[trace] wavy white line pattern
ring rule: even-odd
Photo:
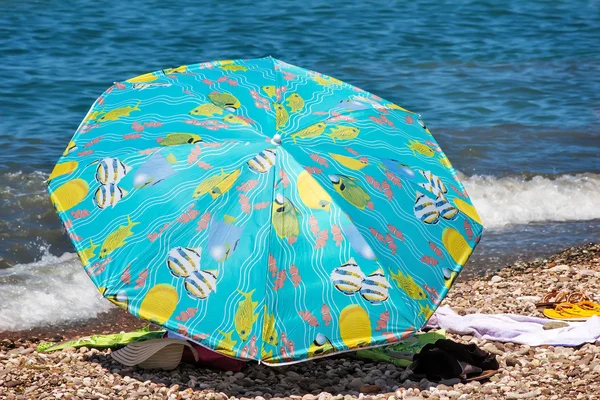
[[[113,85],[97,100],[78,129],[49,183],[49,193],[87,272],[103,295],[133,314],[160,324],[227,356],[279,365],[397,341],[420,329],[437,306],[477,244],[482,231],[480,220],[453,168],[417,114],[339,80],[268,58],[250,60],[216,61],[147,74]],[[92,200],[101,184],[95,177],[99,164],[109,169],[121,162],[129,172],[115,184],[127,193],[111,207],[97,208]],[[332,280],[332,271],[352,271],[356,264],[365,277],[356,293],[343,292]],[[415,201],[421,192],[453,211],[432,220],[422,218]],[[181,268],[170,269],[169,252],[178,247],[201,252],[200,262],[180,257]],[[249,167],[250,159],[267,165],[267,150],[275,152],[273,165],[261,173]],[[428,170],[448,188],[441,196],[431,192]],[[216,286],[199,294],[193,283],[216,276]],[[276,128],[275,102],[284,105],[287,115]],[[385,276],[383,289],[374,291],[372,276]],[[324,344],[314,342],[318,335],[329,340]]]

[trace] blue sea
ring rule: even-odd
[[[298,2],[230,0],[226,2],[106,1],[39,2],[3,1],[0,19],[0,329],[14,330],[92,317],[112,307],[98,295],[82,268],[49,201],[43,183],[92,103],[111,83],[164,68],[213,60],[271,56],[287,62],[334,76],[419,113],[461,175],[487,229],[481,243],[463,273],[467,275],[493,270],[522,259],[543,256],[571,246],[600,239],[600,1],[487,1],[479,0],[392,2],[366,1],[335,4],[322,0]]]

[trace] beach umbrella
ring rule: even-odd
[[[106,298],[132,314],[172,330],[224,355],[271,364],[296,362],[346,351],[383,345],[405,339],[425,324],[470,256],[482,232],[481,221],[449,161],[418,114],[337,79],[269,58],[219,61],[169,68],[116,83],[96,100],[49,177],[49,194],[88,275]]]

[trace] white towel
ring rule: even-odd
[[[600,341],[600,317],[594,316],[584,322],[570,322],[568,327],[546,330],[542,327],[552,320],[548,319],[511,314],[473,314],[460,316],[449,307],[445,306],[437,309],[428,322],[428,327],[445,329],[449,332],[458,334],[474,336],[478,338],[492,341],[509,342],[533,346],[547,345],[560,346],[577,346],[590,342]]]

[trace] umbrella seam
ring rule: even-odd
[[[266,314],[267,310],[272,311],[267,305],[267,283],[269,271],[268,266],[265,270],[265,288],[263,298],[264,303],[262,321],[261,321],[259,333],[260,336],[259,347],[261,355],[257,358],[260,364],[262,360],[262,351],[264,344],[263,333]],[[273,232],[273,214],[272,211],[269,215],[269,228],[268,250],[266,253],[267,257],[272,252]],[[273,179],[271,189],[271,203],[275,202],[275,183],[276,181],[279,156],[276,153],[276,162],[272,169],[273,173]],[[268,57],[271,59],[273,71],[275,78],[275,87],[277,87],[280,81],[279,78],[279,74],[275,67],[275,59],[270,56]],[[273,119],[273,124],[272,128],[273,132],[277,133],[276,118],[276,114]]]
[[[269,271],[268,266],[265,270],[265,282],[264,289],[265,287],[263,298],[265,307],[263,307],[263,317],[261,323],[259,332],[260,338],[258,349],[259,348],[261,353],[258,358],[259,364],[262,360],[262,351],[264,344],[263,333],[266,314],[267,310],[272,311],[267,305],[267,283]],[[271,254],[273,238],[273,214],[272,211],[269,215],[269,228],[268,250],[266,253],[267,257]],[[272,198],[271,203],[275,202],[275,184],[277,175],[276,173],[277,165],[277,161],[272,169],[273,173],[272,187],[271,185]]]

